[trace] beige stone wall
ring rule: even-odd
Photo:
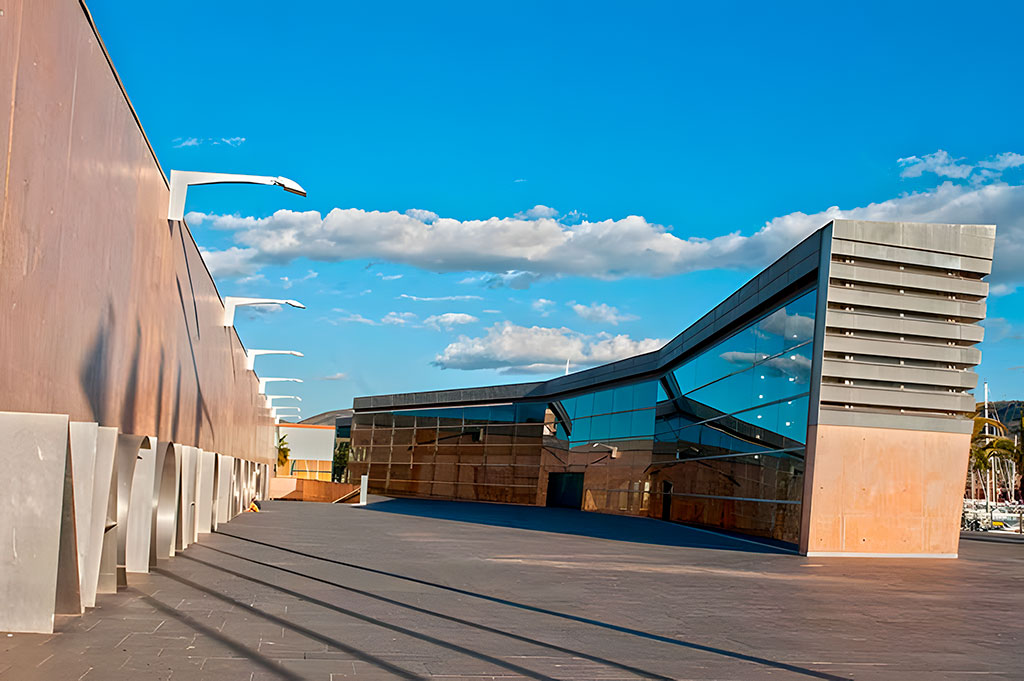
[[[809,428],[809,445],[800,549],[810,555],[835,553],[928,555],[951,556],[957,553],[962,498],[968,459],[970,434],[964,434],[845,426],[819,425]]]

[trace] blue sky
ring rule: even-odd
[[[173,13],[160,4],[91,0],[90,9],[165,171],[171,168],[286,175],[309,190],[306,199],[259,187],[193,187],[188,198],[189,224],[213,268],[222,294],[298,298],[308,309],[240,313],[236,326],[247,347],[300,349],[307,357],[260,357],[256,369],[263,376],[297,376],[305,382],[270,391],[301,395],[304,416],[351,405],[352,396],[539,379],[560,373],[567,357],[574,368],[652,348],[676,334],[810,231],[834,216],[998,223],[1000,233],[981,374],[997,398],[1024,398],[1024,137],[1018,32],[1024,9],[1011,3],[967,9],[962,3],[753,4],[611,3],[174,3]]]

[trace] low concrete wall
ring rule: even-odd
[[[270,480],[270,498],[274,499],[331,503],[360,488],[358,484],[337,483],[291,478],[275,478]],[[358,496],[350,501],[358,501]]]

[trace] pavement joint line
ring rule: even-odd
[[[647,639],[772,667],[830,681],[850,681],[849,677],[843,677],[751,655],[678,639],[586,618],[470,591],[399,574],[346,562],[322,557],[273,544],[216,530],[216,534],[277,549],[281,551],[351,568],[395,578],[529,611],[578,622]]]
[[[242,560],[338,588],[396,606],[463,625],[475,628],[512,639],[613,667],[647,678],[673,681],[669,677],[580,651],[541,641],[486,625],[430,610],[367,591],[303,573],[270,563],[264,563],[248,557],[235,554],[207,545],[202,545],[203,548]],[[191,556],[183,556],[197,562],[208,564]]]

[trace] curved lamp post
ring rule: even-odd
[[[303,383],[301,379],[285,377],[267,377],[259,379],[259,388],[258,393],[261,395],[265,395],[266,385],[269,382],[276,382],[280,381],[287,382],[292,382]]]
[[[608,445],[603,443],[598,442],[593,444],[591,448],[596,448],[601,447],[606,448],[610,453],[609,458],[616,459],[618,456],[619,451],[617,446]]]
[[[272,416],[277,417],[280,410],[296,410],[296,416],[302,412],[300,408],[296,406],[282,406],[280,407],[272,407],[270,408]]]
[[[304,357],[303,353],[297,351],[285,350],[250,349],[246,351],[247,364],[246,362],[246,368],[250,370],[254,370],[254,364],[256,356],[263,355],[271,355],[275,354],[280,355],[290,355],[298,357]]]
[[[279,186],[286,191],[305,197],[307,193],[299,184],[288,178],[280,177],[189,171],[170,170],[170,196],[168,210],[168,220],[179,220],[183,219],[185,200],[188,187],[192,185],[200,185],[232,183],[266,185],[271,186]]]
[[[302,401],[300,397],[296,396],[288,395],[265,395],[266,401],[266,406],[269,408],[273,407],[273,399],[294,399],[300,402]]]
[[[223,325],[227,327],[233,326],[234,313],[237,306],[258,305],[267,305],[274,304],[287,305],[301,309],[305,309],[304,305],[298,301],[287,299],[236,297],[229,296],[224,298],[224,304],[225,308]]]

